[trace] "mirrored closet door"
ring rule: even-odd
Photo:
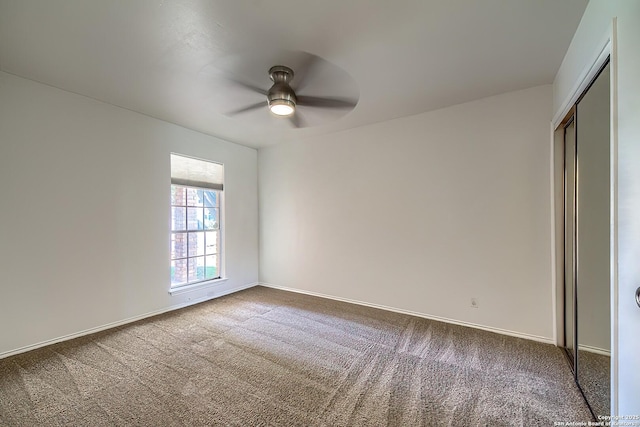
[[[610,79],[608,61],[591,84],[578,100],[556,135],[562,134],[563,172],[563,253],[562,260],[563,276],[564,346],[577,382],[595,417],[610,414],[610,343],[611,339],[610,282],[610,215],[611,197],[610,166]]]

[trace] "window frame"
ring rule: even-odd
[[[215,283],[227,280],[224,273],[224,190],[184,184],[170,183],[170,195],[173,193],[173,186],[184,188],[185,194],[189,189],[216,192],[217,206],[204,206],[204,199],[201,206],[189,206],[188,197],[186,195],[184,204],[176,205],[172,197],[170,196],[169,207],[170,215],[169,238],[169,260],[170,268],[173,261],[178,260],[186,260],[187,280],[188,281],[174,284],[170,275],[169,294],[175,294],[191,290]],[[187,211],[189,207],[196,207],[203,210],[203,216],[205,209],[217,209],[217,228],[206,229],[204,225],[205,222],[203,217],[202,229],[189,229],[188,220],[189,222]],[[189,282],[189,259],[203,258],[205,271],[206,276],[206,256],[213,255],[217,257],[216,268],[217,275],[214,277],[198,279]],[[190,256],[189,251],[189,234],[203,234],[206,243],[206,232],[217,232],[216,252],[212,254],[207,254],[206,244],[204,245],[203,254]],[[186,234],[186,256],[182,257],[173,257],[173,248],[172,243],[174,234]],[[185,220],[184,229],[174,230],[173,217],[173,207],[181,207],[185,209]]]

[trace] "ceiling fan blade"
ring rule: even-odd
[[[307,123],[302,116],[299,111],[296,111],[293,115],[289,117],[289,119],[292,125],[296,128],[301,128],[308,127]]]
[[[249,90],[266,96],[268,91],[261,88],[257,86],[238,80],[239,79],[229,77],[228,80],[233,84],[244,88]]]
[[[220,67],[211,63],[204,66],[199,70],[198,74],[219,84],[235,86],[263,95],[267,95],[267,90],[246,81],[246,79],[238,77],[237,75],[230,66],[233,62],[225,65],[223,60],[223,64],[217,64],[222,66]]]
[[[289,120],[291,124],[292,124],[294,128],[300,128],[299,115],[299,114],[297,111],[295,114],[289,117]]]
[[[261,102],[253,104],[225,113],[226,116],[233,116],[241,113],[258,109],[267,107],[267,105],[266,101],[261,101]]]
[[[328,98],[309,96],[304,96],[300,95],[302,96],[297,96],[297,104],[303,106],[307,106],[323,108],[348,109],[353,109],[357,105],[357,101],[350,100],[346,99],[336,98]]]
[[[308,54],[300,64],[298,64],[294,70],[294,77],[292,85],[296,91],[300,91],[307,87],[310,81],[313,81],[316,74],[323,60],[319,56]]]

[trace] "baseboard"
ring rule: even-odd
[[[612,353],[608,350],[606,350],[601,348],[579,344],[578,346],[579,350],[581,350],[610,357]]]
[[[527,334],[519,332],[481,325],[427,314],[371,303],[314,292],[270,284],[271,283],[259,282],[260,286],[308,295],[365,306],[384,310],[423,318],[483,330],[496,333],[535,341],[549,344],[556,345],[555,341],[551,338]]]
[[[144,319],[197,304],[202,302],[220,297],[246,289],[259,285],[258,281],[218,292],[214,295],[204,297],[191,300],[186,302],[125,319],[85,330],[75,333],[66,335],[52,339],[43,341],[35,344],[0,353],[0,359],[23,353],[60,342],[69,340],[109,329],[138,321]]]

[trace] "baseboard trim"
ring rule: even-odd
[[[345,298],[304,290],[286,287],[263,282],[258,285],[270,288],[303,294],[334,300],[399,313],[452,324],[483,330],[509,336],[550,344],[555,346],[556,344],[553,338],[539,336],[482,325],[433,315],[376,304]]]
[[[0,353],[0,359],[23,353],[60,342],[65,341],[103,331],[112,328],[135,322],[144,319],[197,304],[202,302],[220,297],[243,290],[259,285],[258,281],[218,292],[210,296],[206,296],[143,314],[81,331],[41,342],[16,349]]]
[[[579,344],[578,346],[579,350],[583,350],[589,352],[606,356],[611,356],[611,352],[607,350],[601,348],[590,346]]]

